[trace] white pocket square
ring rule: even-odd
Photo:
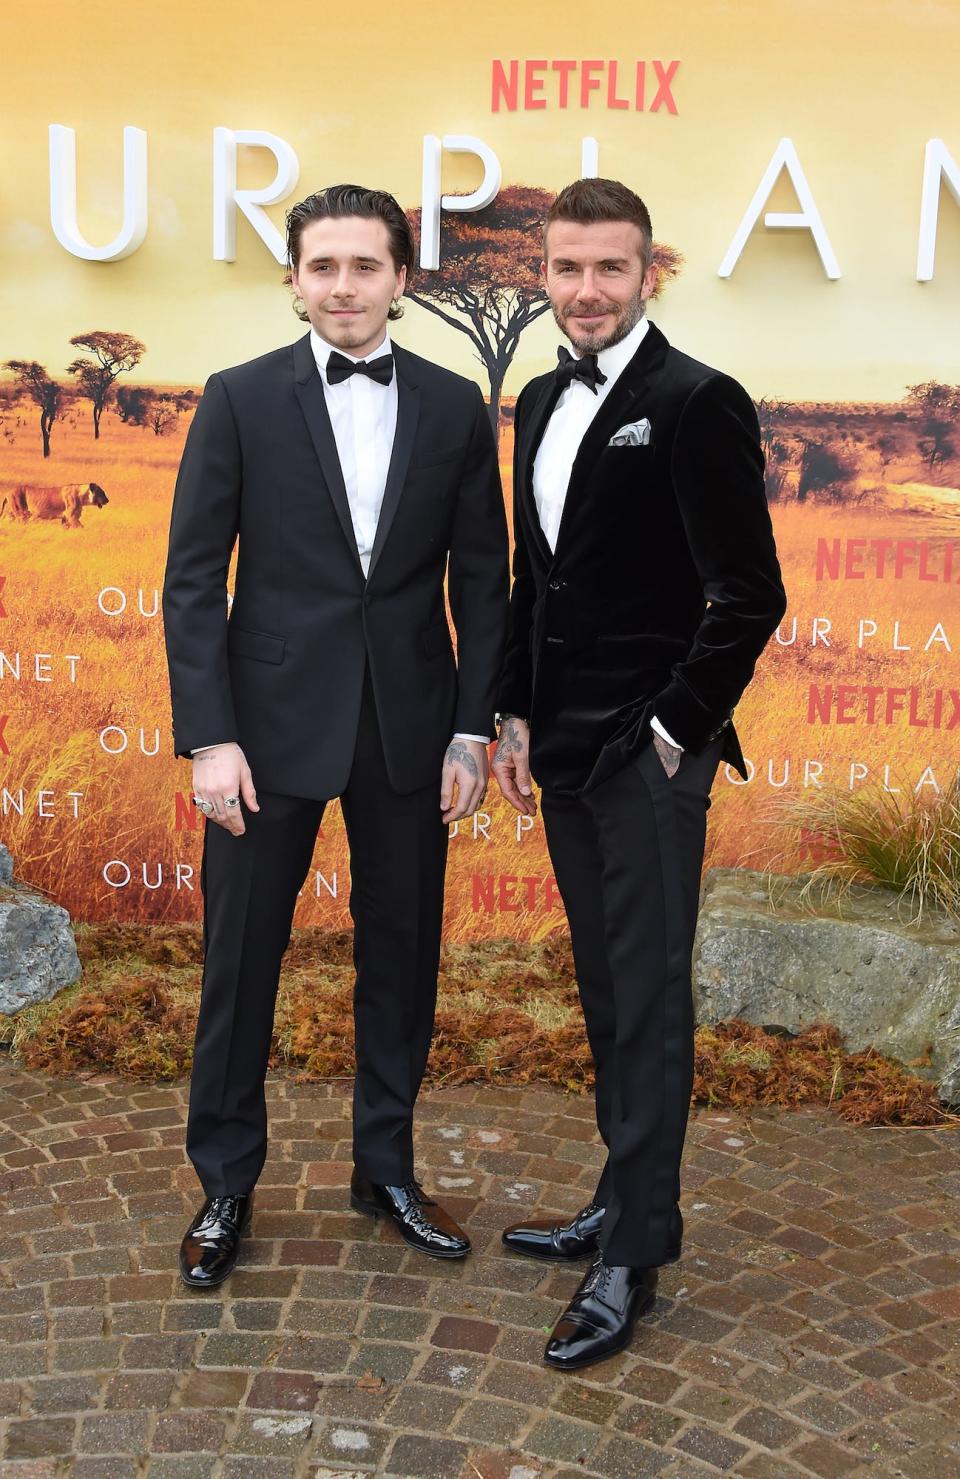
[[[641,446],[649,444],[651,433],[651,423],[646,417],[638,421],[624,425],[615,432],[608,442],[608,446]]]

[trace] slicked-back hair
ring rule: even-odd
[[[406,268],[409,275],[413,270],[416,254],[413,233],[405,215],[397,200],[388,192],[351,184],[337,184],[315,192],[293,206],[286,215],[287,254],[289,267],[286,280],[290,282],[290,274],[299,266],[301,237],[305,227],[315,221],[335,218],[356,217],[381,220],[387,230],[390,252],[396,271]],[[390,309],[388,317],[392,322],[402,317],[403,309],[398,305]],[[298,308],[298,315],[306,321],[306,314]]]
[[[544,225],[543,251],[546,259],[546,244],[548,227],[556,221],[567,221],[586,225],[601,222],[630,222],[640,229],[643,238],[642,255],[645,270],[651,264],[653,237],[649,211],[641,198],[627,186],[618,181],[603,178],[579,179],[563,189],[550,207]]]

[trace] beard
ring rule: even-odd
[[[560,311],[551,303],[554,318],[559,328],[581,354],[594,354],[613,347],[627,337],[639,321],[644,317],[646,306],[641,289],[623,305],[602,300],[591,303],[578,302]],[[616,321],[612,330],[605,334],[594,331],[575,334],[567,320],[573,316],[574,309],[616,314]]]

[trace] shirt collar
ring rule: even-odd
[[[597,353],[597,362],[599,370],[605,375],[608,381],[616,380],[636,353],[649,328],[649,321],[644,315],[625,338],[614,345]],[[581,358],[580,353],[571,344],[571,351],[575,358]]]
[[[340,350],[323,339],[311,326],[310,333],[311,348],[320,374],[326,379],[326,367],[331,353],[337,352],[354,363],[359,363],[361,358],[351,354],[344,350]],[[369,360],[393,353],[389,333],[385,331],[382,343],[361,359]]]

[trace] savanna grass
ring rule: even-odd
[[[778,822],[786,828],[786,853],[814,864],[799,894],[802,901],[815,904],[827,889],[842,904],[843,893],[854,884],[875,884],[896,893],[900,915],[917,924],[932,911],[960,920],[960,786],[960,781],[935,797],[919,796],[909,789],[893,792],[871,787],[855,792],[822,791],[783,803],[775,809]]]

